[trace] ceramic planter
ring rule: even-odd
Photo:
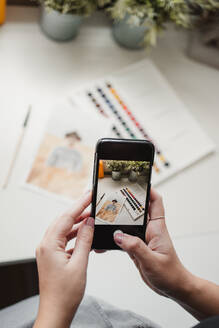
[[[136,182],[138,177],[138,173],[132,170],[131,169],[129,176],[129,181],[132,182]]]
[[[116,181],[120,180],[121,178],[121,172],[119,171],[112,171],[112,179]]]
[[[134,26],[129,23],[130,15],[126,15],[121,21],[115,22],[112,29],[112,33],[117,43],[124,47],[131,49],[139,49],[144,47],[144,42],[145,32],[147,31],[147,27],[143,26]]]
[[[77,34],[80,26],[81,25],[82,17],[77,15],[69,14],[62,14],[55,10],[46,8],[42,5],[41,13],[40,24],[43,31],[48,37],[57,41],[67,41],[71,40],[76,37]]]

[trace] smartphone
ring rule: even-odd
[[[150,193],[151,179],[151,175],[154,158],[154,146],[150,141],[133,139],[123,139],[103,138],[98,141],[96,147],[94,160],[92,202],[91,213],[95,220],[94,235],[92,249],[102,249],[107,250],[120,248],[114,243],[113,234],[117,229],[145,240],[145,234],[147,222],[147,216]]]

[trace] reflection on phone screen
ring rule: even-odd
[[[105,160],[99,160],[98,167],[98,178],[95,225],[143,225],[144,221],[145,204],[146,200],[146,195],[150,169],[150,162],[144,161]]]

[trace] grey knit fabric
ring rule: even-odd
[[[147,319],[130,311],[122,310],[115,307],[99,299],[89,296],[85,296],[77,312],[71,325],[71,328],[142,328],[161,328],[158,325],[153,323]],[[40,297],[36,296],[27,299],[0,311],[0,324],[1,328],[32,328],[36,317]]]
[[[6,308],[0,311],[0,324],[1,328],[32,328],[34,322],[37,314],[38,307],[39,301],[39,296],[34,296],[36,297],[32,297],[20,302]]]

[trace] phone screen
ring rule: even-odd
[[[95,218],[94,238],[92,247],[98,249],[120,249],[115,243],[113,237],[114,230],[121,230],[125,233],[131,234],[137,236],[145,241],[145,232],[147,221],[147,213],[149,201],[150,185],[150,181],[154,155],[154,147],[149,141],[143,140],[111,139],[101,139],[97,144],[95,156],[93,182],[92,207],[91,215]]]
[[[146,201],[147,186],[149,182],[150,170],[150,161],[144,161],[99,159],[98,166],[97,194],[96,201],[96,208],[95,225],[138,225],[142,226],[144,222],[145,207]]]

